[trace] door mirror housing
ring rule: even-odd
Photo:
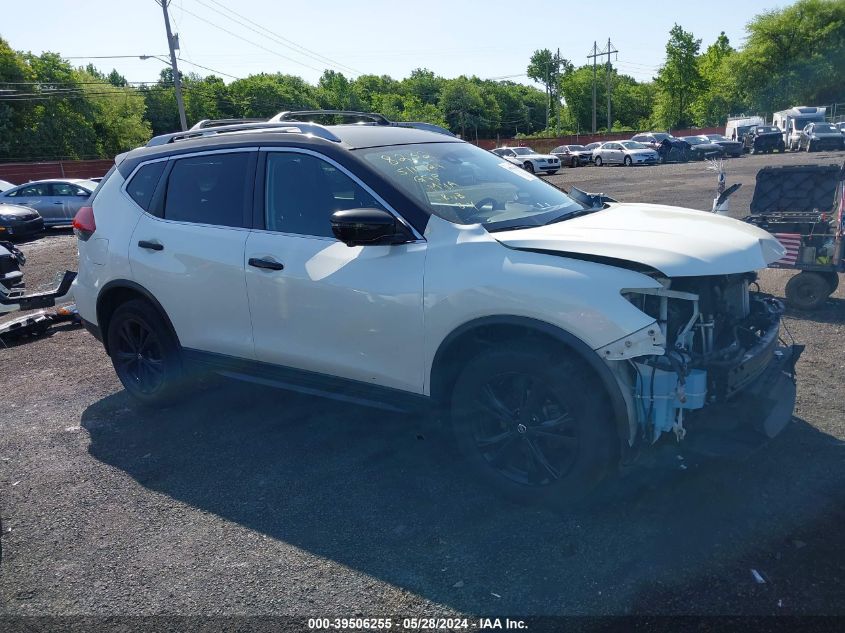
[[[413,236],[405,225],[399,222],[397,218],[385,210],[376,208],[357,208],[335,211],[330,218],[333,235],[348,246],[381,245],[391,245],[407,243],[414,240]]]

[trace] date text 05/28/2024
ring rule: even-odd
[[[416,618],[412,617],[399,619],[389,618],[309,618],[307,624],[310,630],[340,630],[344,631],[365,630],[373,631],[394,629],[411,631],[420,630],[527,630],[528,627],[524,620],[505,618],[480,618],[476,619],[462,618]]]

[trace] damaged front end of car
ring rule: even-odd
[[[755,272],[725,275],[673,278],[657,277],[661,287],[623,289],[622,295],[639,310],[655,319],[655,325],[598,350],[611,366],[626,395],[631,419],[636,420],[637,436],[630,439],[654,444],[665,434],[673,434],[678,441],[685,439],[688,429],[703,437],[714,431],[723,440],[726,433],[736,434],[749,443],[773,437],[782,431],[790,421],[795,403],[795,364],[804,346],[783,343],[779,336],[784,306],[779,300],[756,289]]]

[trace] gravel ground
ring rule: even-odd
[[[52,335],[0,351],[0,377],[6,404],[0,417],[0,512],[3,522],[0,615],[124,615],[128,614],[353,616],[682,614],[845,615],[845,425],[844,378],[845,300],[842,287],[821,311],[788,314],[788,330],[807,348],[799,364],[799,392],[795,423],[762,450],[741,461],[697,461],[688,456],[683,471],[674,457],[685,449],[668,446],[674,462],[608,484],[591,505],[564,513],[505,505],[461,476],[461,468],[432,423],[419,416],[389,414],[247,385],[219,382],[175,408],[159,412],[142,411],[126,398],[101,347],[82,329],[66,326],[54,329]],[[710,208],[716,177],[700,163],[639,168],[584,168],[564,170],[550,180],[608,194],[620,199]],[[31,287],[48,281],[56,271],[75,267],[74,237],[59,233],[21,245],[29,258],[25,271]],[[843,161],[843,154],[744,157],[728,162],[728,181],[744,183],[731,205],[737,216],[747,211],[756,171],[766,164]],[[788,272],[764,271],[762,289],[781,296]],[[755,583],[750,569],[758,570],[766,584]]]

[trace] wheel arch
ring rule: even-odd
[[[528,317],[503,315],[483,317],[465,323],[453,330],[440,344],[434,356],[429,373],[431,399],[439,409],[445,406],[461,367],[472,355],[485,348],[503,341],[530,338],[544,340],[582,361],[593,374],[610,402],[614,425],[620,444],[620,453],[623,457],[629,450],[628,440],[630,431],[627,406],[617,380],[612,371],[590,346],[571,333],[555,325]]]
[[[116,279],[107,283],[99,293],[96,306],[97,322],[101,332],[105,349],[109,354],[107,333],[109,322],[115,310],[122,304],[130,300],[137,299],[145,300],[153,306],[163,318],[175,340],[179,343],[179,338],[165,310],[154,296],[144,287],[136,282],[123,279]]]

